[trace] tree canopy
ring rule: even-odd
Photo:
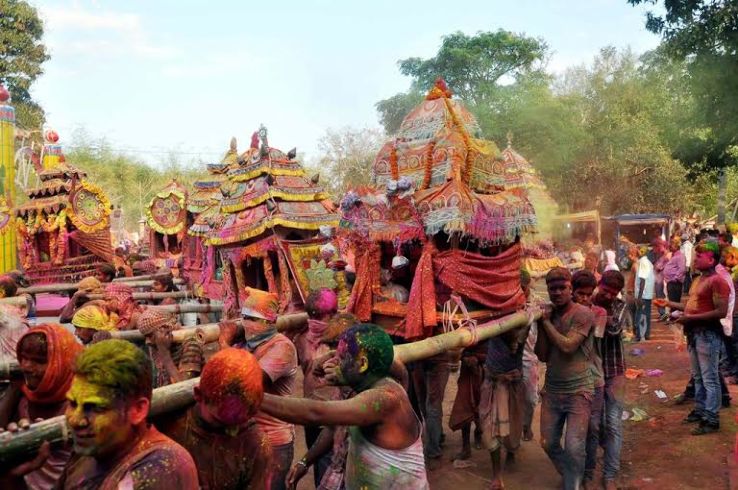
[[[0,80],[10,92],[16,111],[18,123],[23,128],[39,129],[44,121],[44,111],[32,98],[30,92],[31,85],[43,72],[42,65],[49,57],[45,46],[41,41],[44,32],[42,23],[35,8],[25,1],[17,0],[2,0],[0,15]]]

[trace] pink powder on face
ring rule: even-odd
[[[338,305],[336,293],[332,290],[323,288],[325,289],[321,289],[316,304],[317,310],[324,314],[331,313],[336,313]]]
[[[246,422],[250,418],[249,407],[244,402],[242,396],[237,394],[229,394],[224,396],[222,400],[218,404],[217,416],[219,421],[225,425],[232,426],[237,426]]]

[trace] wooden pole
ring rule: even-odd
[[[0,304],[16,306],[27,306],[27,301],[26,297],[20,296],[13,296],[11,297],[0,298]]]
[[[196,335],[201,332],[202,338],[204,342],[212,342],[217,341],[220,333],[220,323],[211,323],[199,325],[195,327],[181,328],[172,332],[173,342],[180,343],[186,339]],[[281,332],[292,330],[302,326],[306,325],[308,317],[306,313],[298,313],[296,314],[284,315],[279,317],[276,322],[277,330]],[[145,339],[144,335],[138,330],[129,330],[125,331],[119,331],[109,332],[111,338],[121,339],[133,342],[143,342]],[[237,323],[242,332],[242,327],[238,321]]]
[[[156,273],[154,274],[150,274],[137,276],[117,278],[113,279],[113,282],[119,283],[123,283],[139,281],[144,280],[155,280],[160,278],[164,278],[171,277],[171,273]],[[174,284],[182,284],[185,282],[180,278],[173,278]]]
[[[167,312],[176,314],[185,313],[198,313],[223,312],[223,305],[199,304],[176,304],[174,305],[147,305],[146,308],[152,308]]]
[[[449,349],[471,346],[476,342],[490,338],[510,330],[527,325],[529,321],[539,319],[541,314],[539,310],[532,310],[517,313],[477,326],[475,331],[463,328],[413,343],[395,346],[395,356],[405,363],[427,358],[441,353]],[[67,441],[70,437],[64,416],[58,416],[32,425],[28,430],[23,430],[12,434],[7,432],[0,434],[0,466],[11,467],[21,461],[33,456],[43,441],[48,440],[53,444]],[[192,390],[199,381],[199,377],[189,380],[154,389],[150,417],[185,407],[194,402]]]
[[[171,298],[174,299],[178,299],[195,298],[191,292],[187,291],[176,291],[172,292],[133,292],[133,299],[138,301],[145,300],[158,300]],[[102,294],[88,294],[87,297],[91,300],[98,300],[103,299],[104,295]]]
[[[19,377],[22,373],[19,363],[15,361],[9,361],[0,363],[0,380],[6,380],[11,379]]]
[[[64,415],[58,416],[33,424],[26,430],[20,430],[15,433],[6,432],[0,433],[0,464],[4,468],[10,468],[29,458],[33,457],[43,441],[49,441],[52,445],[63,444],[71,439],[71,434]],[[199,378],[195,378],[155,389],[153,393],[149,415],[151,417],[186,407],[193,402],[193,387],[199,382]]]
[[[526,311],[513,314],[477,326],[475,331],[466,328],[462,328],[443,334],[431,337],[420,341],[394,346],[395,357],[405,363],[425,359],[453,349],[469,347],[480,341],[499,335],[507,331],[527,325],[530,320],[529,314],[534,321],[540,318],[540,312],[533,309],[530,313]]]
[[[59,293],[71,291],[75,291],[79,288],[77,283],[60,283],[58,284],[51,284],[31,286],[27,288],[19,288],[17,294],[29,294],[52,293]],[[149,288],[153,286],[154,282],[153,280],[139,280],[135,281],[131,281],[124,283],[134,288]]]

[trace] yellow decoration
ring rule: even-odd
[[[169,187],[164,190],[156,194],[149,203],[146,209],[146,214],[147,222],[151,229],[159,233],[166,235],[173,235],[179,233],[184,227],[186,223],[186,219],[180,219],[177,223],[170,226],[165,226],[159,223],[152,214],[152,210],[157,202],[161,202],[161,200],[167,200],[170,196],[174,196],[179,206],[180,210],[184,210],[186,205],[186,197],[184,193],[176,188]],[[182,217],[186,216],[183,212]]]
[[[109,217],[111,210],[111,205],[108,198],[99,187],[87,181],[81,181],[70,196],[70,204],[68,208],[68,216],[74,226],[83,232],[88,234],[105,229],[109,226]],[[74,202],[75,198],[79,201]]]
[[[15,112],[13,107],[0,101],[0,195],[4,207],[11,207],[16,199],[15,187]],[[0,235],[0,274],[17,268],[17,252],[18,242],[15,227],[5,224]],[[4,213],[11,213],[10,209],[0,209]],[[11,217],[8,222],[12,221]]]

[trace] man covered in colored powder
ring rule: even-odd
[[[256,358],[248,352],[241,349],[227,348],[214,355],[204,367],[198,386],[194,387],[195,406],[178,413],[167,413],[154,423],[162,432],[186,448],[197,462],[197,467],[201,489],[208,490],[248,489],[259,490],[269,488],[272,451],[267,436],[261,431],[253,418],[263,398],[262,373]]]
[[[204,360],[202,343],[198,341],[196,337],[191,337],[181,344],[172,344],[172,332],[179,328],[176,315],[153,308],[146,308],[138,319],[138,329],[145,337],[145,344],[144,349],[148,355],[152,366],[152,373],[153,387],[156,388],[199,376]]]
[[[601,347],[602,364],[605,383],[603,417],[604,430],[600,433],[604,439],[601,443],[604,447],[603,479],[605,490],[613,490],[617,488],[615,481],[620,469],[620,456],[623,439],[623,424],[622,417],[625,399],[625,371],[626,367],[622,335],[626,312],[626,304],[617,297],[623,289],[625,282],[623,275],[617,271],[606,271],[600,280],[597,292],[592,303],[605,309],[607,316],[606,326]]]
[[[605,309],[592,303],[592,299],[597,285],[598,280],[590,271],[582,270],[576,272],[572,277],[572,289],[574,302],[591,309],[594,316],[594,355],[591,360],[596,370],[595,388],[590,417],[587,439],[584,477],[582,486],[585,490],[594,487],[593,480],[596,467],[596,455],[599,439],[604,401],[605,382],[602,364],[602,341],[607,320],[607,313]]]
[[[70,321],[75,326],[75,335],[79,338],[82,343],[86,345],[92,342],[95,333],[101,331],[116,331],[117,315],[108,312],[104,305],[93,303],[85,305],[76,312]]]
[[[121,283],[111,283],[106,286],[104,297],[108,310],[118,315],[118,321],[116,327],[120,330],[129,330],[137,328],[138,317],[144,309],[133,300],[133,289],[128,285]]]
[[[486,357],[484,367],[484,380],[480,388],[479,417],[484,446],[489,450],[492,464],[492,481],[489,489],[500,490],[504,488],[503,478],[502,449],[506,451],[506,466],[515,464],[515,453],[519,448],[523,430],[523,408],[525,394],[522,381],[523,361],[523,352],[530,327],[525,326],[488,339]]]
[[[17,358],[23,373],[23,382],[7,391],[0,402],[0,427],[5,427],[7,423],[13,421],[7,429],[14,431],[27,428],[30,422],[54,417],[63,414],[66,407],[66,393],[72,383],[72,370],[74,359],[81,352],[82,347],[68,330],[57,324],[43,324],[30,329],[22,336],[17,345]],[[36,462],[15,473],[16,481],[0,481],[0,487],[15,488],[49,489],[54,488],[71,456],[71,448],[62,447],[51,451],[47,458],[38,458]]]
[[[719,364],[722,347],[723,328],[720,321],[728,315],[730,287],[726,280],[716,273],[715,269],[720,260],[720,249],[716,241],[702,241],[695,249],[694,267],[701,273],[693,282],[689,294],[689,298],[686,304],[664,301],[663,305],[685,312],[675,320],[683,326],[687,336],[692,372],[695,383],[695,407],[684,420],[685,423],[699,423],[691,434],[700,435],[719,431],[719,411],[722,400],[719,373]]]
[[[263,372],[264,392],[286,398],[293,393],[296,381],[298,367],[296,350],[292,342],[285,336],[277,332],[275,323],[279,309],[278,297],[274,294],[251,288],[246,288],[246,297],[242,303],[243,328],[245,341],[242,345],[256,357]],[[271,482],[271,490],[285,490],[286,476],[290,469],[294,454],[294,426],[260,410],[255,417],[258,428],[267,435],[273,451],[273,474]],[[234,341],[238,329],[234,322],[221,324],[220,348],[231,346]]]
[[[547,368],[542,396],[541,419],[541,444],[559,473],[563,476],[564,490],[574,490],[580,488],[585,466],[586,442],[596,377],[592,360],[594,356],[594,341],[592,331],[594,323],[594,316],[589,308],[572,302],[571,275],[567,269],[559,267],[550,270],[545,278],[552,308],[545,313],[539,324],[539,333],[536,346],[536,353],[540,360],[547,363]],[[564,448],[560,442],[566,426]]]
[[[143,351],[129,342],[113,339],[91,345],[78,356],[74,369],[74,377],[67,398],[66,420],[72,432],[74,453],[57,487],[66,490],[111,490],[121,488],[141,490],[198,489],[198,473],[193,459],[185,449],[147,423],[152,393],[150,365]]]
[[[81,280],[77,285],[78,289],[62,309],[59,315],[59,323],[70,323],[75,313],[90,301],[89,294],[104,294],[104,289],[103,285],[96,277],[90,276]]]
[[[350,328],[341,336],[335,356],[324,367],[327,377],[334,383],[352,388],[358,395],[345,401],[323,401],[278,397],[266,394],[262,406],[262,411],[289,422],[305,425],[349,425],[349,442],[346,465],[345,488],[349,490],[384,488],[382,489],[429,489],[424,461],[421,425],[414,412],[406,392],[402,385],[388,376],[394,357],[393,345],[389,335],[377,325],[360,324]]]

